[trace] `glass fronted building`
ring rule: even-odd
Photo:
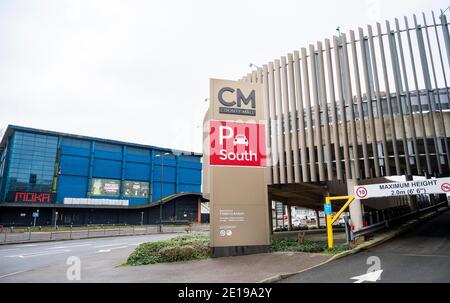
[[[159,201],[186,194],[201,195],[201,154],[110,140],[61,133],[9,125],[0,143],[0,204],[71,206],[92,206],[132,208],[149,206]]]
[[[2,190],[2,201],[11,201],[14,192],[22,192],[51,193],[55,174],[55,169],[58,141],[58,137],[18,131],[14,133],[7,147],[2,152],[1,170]]]

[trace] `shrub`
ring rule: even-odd
[[[341,244],[329,249],[331,248],[327,248],[324,252],[330,254],[336,254],[352,249],[352,247],[350,245],[346,244]]]
[[[154,242],[144,243],[138,246],[130,255],[127,260],[127,265],[144,265],[165,262],[171,262],[184,261],[196,259],[203,259],[209,257],[209,235],[205,234],[191,234],[177,237],[172,239]]]
[[[322,242],[317,242],[313,241],[305,240],[301,243],[298,242],[296,238],[274,238],[271,243],[271,247],[273,251],[296,252],[303,252],[314,253],[323,252],[326,248],[326,243]]]
[[[208,257],[210,250],[208,246],[200,245],[193,246],[185,246],[169,247],[163,248],[160,252],[160,262],[172,262],[185,261],[197,259],[203,259]]]

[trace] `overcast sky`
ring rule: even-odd
[[[301,47],[336,34],[336,27],[340,26],[344,32],[367,24],[424,11],[445,9],[450,2],[441,0],[392,0],[290,1],[200,0],[126,1],[104,0],[68,1],[60,0],[50,1],[0,0],[0,130],[10,124],[200,152],[202,136],[200,126],[208,104],[203,101],[209,97],[209,78],[216,78],[236,80],[250,71],[249,63],[261,65]]]

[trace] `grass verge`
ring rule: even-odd
[[[344,251],[351,249],[350,245],[344,244],[338,245],[331,249],[327,249],[327,243],[324,241],[315,241],[305,240],[302,242],[298,242],[296,238],[274,238],[271,243],[271,247],[272,251],[283,252],[297,252],[314,253],[318,253],[337,254]]]
[[[201,233],[195,233],[181,236],[167,240],[145,243],[138,246],[131,254],[127,260],[126,265],[132,265],[132,266],[171,262],[205,259],[210,256],[209,239],[209,234]],[[306,240],[300,243],[294,238],[273,238],[271,244],[271,250],[274,252],[296,252],[336,254],[350,249],[351,247],[347,245],[338,245],[332,249],[327,249],[326,242],[314,241]]]

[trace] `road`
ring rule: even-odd
[[[0,283],[13,282],[177,282],[185,283],[190,281],[205,282],[213,267],[221,269],[213,271],[215,276],[228,276],[232,282],[246,273],[263,271],[269,261],[271,265],[281,263],[296,256],[268,254],[270,261],[265,260],[254,261],[251,256],[243,256],[241,262],[238,257],[231,259],[223,258],[198,261],[131,267],[120,267],[136,246],[143,242],[155,241],[177,236],[180,234],[153,234],[151,235],[85,239],[80,240],[8,245],[0,245]],[[370,266],[377,265],[377,261],[368,265],[367,261],[379,260],[382,279],[376,282],[450,282],[450,210],[422,224],[412,231],[383,244],[363,252],[337,260],[301,273],[281,282],[356,282],[350,278],[366,274]],[[67,263],[70,256],[79,257],[81,265],[81,281],[68,280],[67,274],[70,267]],[[294,263],[287,268],[307,268],[305,261],[300,264]],[[274,273],[270,273],[266,278],[278,272],[286,272],[290,269],[284,268],[273,268]],[[321,254],[312,254],[305,259],[325,257]],[[311,263],[322,263],[326,258]],[[233,260],[238,262],[232,266]]]
[[[14,281],[22,275],[33,271],[38,274],[37,278],[28,282],[39,282],[39,272],[44,271],[48,268],[55,266],[59,268],[57,273],[53,277],[54,280],[64,280],[68,266],[66,262],[70,256],[75,256],[79,258],[83,267],[89,266],[90,262],[98,263],[107,259],[116,260],[114,266],[120,265],[120,263],[125,261],[127,256],[141,243],[162,240],[178,236],[181,234],[152,234],[154,235],[131,236],[104,238],[97,238],[78,240],[23,244],[9,245],[0,245],[0,282]],[[119,255],[120,259],[116,259]]]
[[[380,278],[376,283],[384,283],[397,282],[404,283],[421,282],[425,283],[450,282],[450,210],[422,224],[409,232],[380,245],[363,252],[340,259],[312,269],[286,279],[281,283],[353,283],[359,280],[350,278],[363,275],[368,272],[382,270]]]

